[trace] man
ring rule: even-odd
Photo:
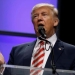
[[[36,53],[39,48],[39,42],[41,41],[38,37],[41,35],[38,30],[38,28],[41,24],[45,30],[46,38],[46,40],[50,42],[51,44],[45,42],[47,41],[44,41],[46,45],[42,46],[45,47],[44,54],[42,54],[43,58],[42,56],[42,61],[40,63],[43,65],[39,67],[44,68],[52,68],[51,59],[52,61],[51,57],[52,59],[51,54],[52,56],[52,50],[53,48],[54,52],[54,62],[57,70],[58,69],[73,70],[75,70],[75,46],[71,45],[60,40],[58,38],[56,34],[56,29],[58,25],[59,21],[58,16],[58,12],[56,8],[51,4],[45,3],[41,3],[36,5],[35,5],[32,10],[31,15],[32,22],[34,27],[35,32],[37,36],[37,39],[34,41],[30,43],[24,44],[17,46],[13,47],[12,52],[11,50],[10,56],[8,62],[8,64],[15,65],[29,66],[34,67],[33,65],[34,57]],[[49,48],[52,44],[52,49],[51,48]],[[41,75],[44,73],[42,72],[40,72]]]

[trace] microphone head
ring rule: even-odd
[[[45,26],[43,24],[39,24],[38,26],[38,30],[41,36],[41,37],[46,38],[45,30],[43,26]]]
[[[38,29],[39,32],[41,29],[45,31],[44,26],[43,28],[44,25],[43,24],[39,24]]]

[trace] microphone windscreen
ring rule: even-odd
[[[46,31],[45,30],[43,26],[45,26],[43,24],[39,24],[38,27],[38,31],[42,30]]]
[[[44,26],[43,24],[39,24],[38,27],[38,31],[43,38],[47,38],[46,37]]]

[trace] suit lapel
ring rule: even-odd
[[[62,54],[64,50],[64,46],[62,41],[58,40],[55,45],[54,48],[54,59],[56,63],[57,61]]]
[[[26,46],[25,51],[26,55],[25,53],[24,58],[23,65],[26,66],[30,66],[31,60],[32,55],[33,51],[36,41],[35,41],[31,43],[30,43]]]
[[[56,63],[59,58],[63,52],[64,48],[64,47],[60,40],[58,39],[53,48],[54,52],[54,62]],[[51,68],[51,62],[52,58],[51,60],[52,53],[52,51],[48,58],[47,62],[45,66],[45,68]]]

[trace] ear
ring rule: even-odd
[[[59,22],[59,19],[56,17],[54,20],[54,26],[57,26]]]

